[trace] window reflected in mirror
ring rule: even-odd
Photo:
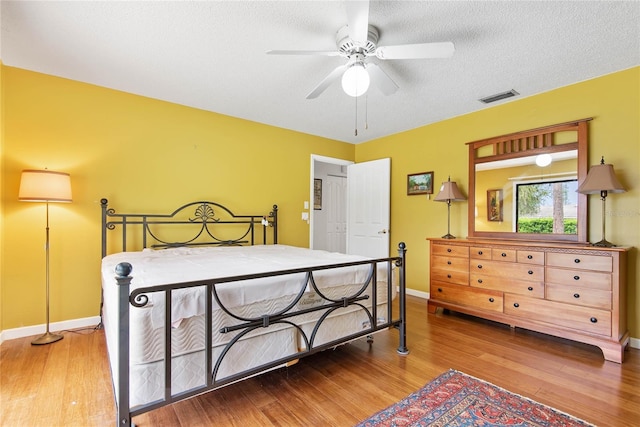
[[[577,234],[577,193],[578,183],[577,179],[543,182],[525,182],[516,184],[516,232],[525,233],[552,234]]]

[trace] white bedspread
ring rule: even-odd
[[[239,247],[189,247],[117,253],[104,258],[102,265],[103,287],[115,287],[115,266],[121,262],[128,262],[133,266],[131,290],[143,287],[281,270],[365,260],[365,257],[280,245],[258,245]],[[221,300],[225,307],[230,308],[287,295],[297,294],[300,290],[304,273],[282,277],[264,278],[230,284],[219,284],[218,289]],[[179,323],[182,319],[205,314],[205,294],[202,287],[172,292],[172,324]],[[314,272],[314,279],[320,289],[347,284],[363,284],[371,268],[365,265],[348,271],[344,269]],[[164,293],[149,294],[149,302],[146,307],[153,308],[152,319],[154,327],[159,328],[164,325]],[[378,281],[386,280],[386,264],[378,267]]]

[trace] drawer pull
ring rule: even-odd
[[[580,278],[581,277],[577,275],[573,277],[575,281],[576,280],[579,280]]]
[[[593,317],[591,317],[590,320],[592,323],[597,323],[597,318]]]
[[[533,256],[532,255],[527,255],[527,259],[531,259],[529,260],[533,259]]]
[[[580,298],[580,295],[578,293],[574,293],[573,296],[573,297],[577,299],[578,298]]]
[[[580,259],[574,259],[575,264],[576,263],[580,263],[581,262]]]
[[[483,284],[483,280],[482,279],[478,279],[477,282],[481,284],[482,282]]]
[[[502,257],[506,257],[508,255],[506,253],[502,253],[501,255]]]
[[[447,278],[451,279],[450,278],[452,277],[451,274],[447,274]]]
[[[531,270],[529,270],[528,273],[530,275],[532,275],[534,272]]]
[[[438,293],[439,292],[443,292],[442,288],[437,288]]]
[[[482,265],[478,265],[477,267],[478,269],[482,269]]]
[[[515,303],[512,305],[516,308],[520,307],[519,306],[519,303]]]
[[[495,301],[493,297],[490,297],[489,300],[489,302],[493,303]]]
[[[447,261],[447,264],[450,265],[451,265],[451,261]]]
[[[447,251],[448,252],[450,253],[452,250],[451,248],[448,248]]]
[[[530,286],[526,289],[528,289],[528,291],[533,291],[533,287]]]
[[[478,251],[478,255],[483,255],[483,251]]]

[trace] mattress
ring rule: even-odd
[[[280,245],[268,246],[178,248],[113,254],[103,258],[102,277],[104,300],[103,318],[114,382],[117,383],[117,334],[115,320],[118,316],[117,299],[117,286],[114,279],[114,266],[123,261],[133,265],[131,290],[143,287],[239,275],[365,260],[361,257]],[[164,376],[165,302],[163,293],[148,294],[149,302],[142,308],[130,307],[130,401],[132,407],[163,398],[164,392]],[[204,384],[206,376],[204,356],[205,334],[205,287],[172,292],[171,323],[172,395]],[[292,303],[304,285],[305,293],[296,308],[306,308],[323,303],[315,291],[306,283],[304,273],[223,284],[216,287],[220,302],[235,315],[244,318],[258,318],[263,315],[279,312]],[[218,379],[292,355],[305,347],[304,333],[309,338],[317,319],[322,313],[314,312],[294,317],[303,332],[288,324],[278,323],[252,331],[233,345],[221,364],[216,375]],[[359,290],[369,274],[370,266],[313,272],[318,291],[334,300],[353,295]],[[315,346],[360,331],[371,323],[364,309],[351,306],[338,309],[325,319],[316,336]],[[219,328],[240,323],[214,303],[212,340],[214,360],[236,333],[220,333]],[[378,269],[378,322],[386,321],[386,263]],[[371,298],[361,303],[370,308]]]

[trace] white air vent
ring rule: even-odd
[[[493,95],[483,98],[482,97],[479,101],[484,103],[486,104],[494,102],[515,96],[520,94],[518,92],[512,89],[512,90],[505,92]]]

